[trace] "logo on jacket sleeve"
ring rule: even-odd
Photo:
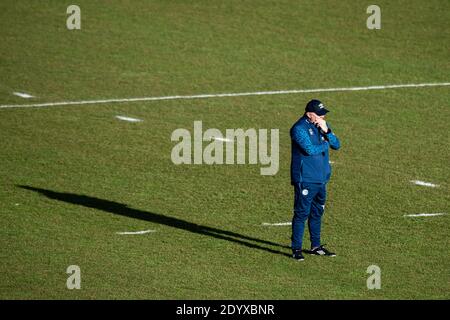
[[[304,196],[308,195],[309,191],[307,189],[303,189],[302,192],[302,193]]]

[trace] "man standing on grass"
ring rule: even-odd
[[[293,258],[299,261],[305,260],[302,254],[302,243],[305,225],[307,219],[311,243],[311,250],[305,252],[316,255],[335,256],[335,254],[327,250],[321,243],[320,237],[321,229],[321,219],[325,209],[326,193],[326,185],[331,175],[331,167],[329,163],[329,147],[337,151],[340,147],[340,141],[334,134],[325,120],[325,114],[329,112],[319,100],[312,100],[307,103],[304,114],[293,126],[290,131],[292,146],[291,171],[291,183],[294,187],[294,214],[292,222],[292,244]]]

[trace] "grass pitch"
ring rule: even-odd
[[[409,218],[404,214],[449,212],[449,148],[450,92],[448,87],[427,88],[162,101],[58,107],[0,109],[0,260],[0,299],[448,299],[450,295],[448,216]],[[67,4],[60,1],[1,1],[0,5],[0,105],[190,94],[362,86],[409,83],[449,82],[450,64],[449,1],[378,1],[382,14],[382,30],[367,30],[367,4],[355,0],[337,4],[330,1],[76,1],[81,9],[81,30],[66,30]],[[343,145],[340,151],[332,152],[333,172],[323,224],[323,241],[339,255],[335,258],[308,257],[301,263],[289,259],[290,227],[262,227],[262,222],[284,222],[292,220],[293,191],[289,181],[290,149],[289,128],[301,114],[306,101],[319,97],[331,110],[328,119]],[[280,171],[274,176],[260,176],[259,165],[175,166],[171,160],[171,134],[177,127],[192,130],[194,120],[203,120],[203,128],[278,128],[280,132]],[[381,290],[368,290],[366,268],[372,264],[381,267]],[[67,266],[78,265],[81,269],[81,290],[67,290]],[[421,180],[439,184],[438,189],[414,185],[409,180]],[[116,120],[116,114],[143,119],[138,124]],[[116,235],[119,231],[156,230],[145,235]],[[24,91],[36,97],[28,101],[11,94]]]

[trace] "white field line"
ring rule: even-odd
[[[135,118],[128,117],[122,116],[116,115],[118,116],[115,116],[117,119],[130,122],[139,122],[143,121],[143,120]]]
[[[292,224],[292,222],[284,222],[280,223],[262,223],[262,226],[288,226]]]
[[[232,140],[225,138],[218,137],[214,137],[214,141],[215,140],[226,142],[232,142]]]
[[[0,108],[16,108],[39,107],[64,106],[71,105],[99,104],[112,103],[140,102],[149,101],[169,100],[192,99],[218,98],[223,97],[253,96],[262,95],[296,94],[301,93],[339,92],[348,91],[380,90],[388,89],[405,88],[430,87],[443,86],[450,86],[450,82],[445,82],[441,83],[431,83],[409,84],[385,85],[358,87],[324,88],[272,91],[247,92],[237,93],[202,94],[194,95],[181,95],[171,96],[149,97],[128,98],[116,99],[92,100],[69,101],[16,105],[0,105]]]
[[[439,185],[428,182],[426,182],[418,180],[412,180],[409,182],[411,182],[417,185],[429,187],[439,187]]]
[[[446,213],[422,213],[418,214],[409,214],[403,216],[405,217],[428,217],[437,216],[446,215]]]
[[[29,94],[25,93],[17,92],[13,92],[13,95],[19,96],[19,97],[27,99],[32,98],[33,98],[33,96]]]
[[[144,230],[144,231],[128,232],[116,232],[116,234],[123,235],[136,235],[150,233],[155,232],[155,230]]]

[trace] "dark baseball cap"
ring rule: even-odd
[[[313,112],[317,114],[318,116],[322,116],[329,112],[330,111],[326,109],[324,104],[321,101],[313,99],[307,103],[305,110],[307,112]]]

